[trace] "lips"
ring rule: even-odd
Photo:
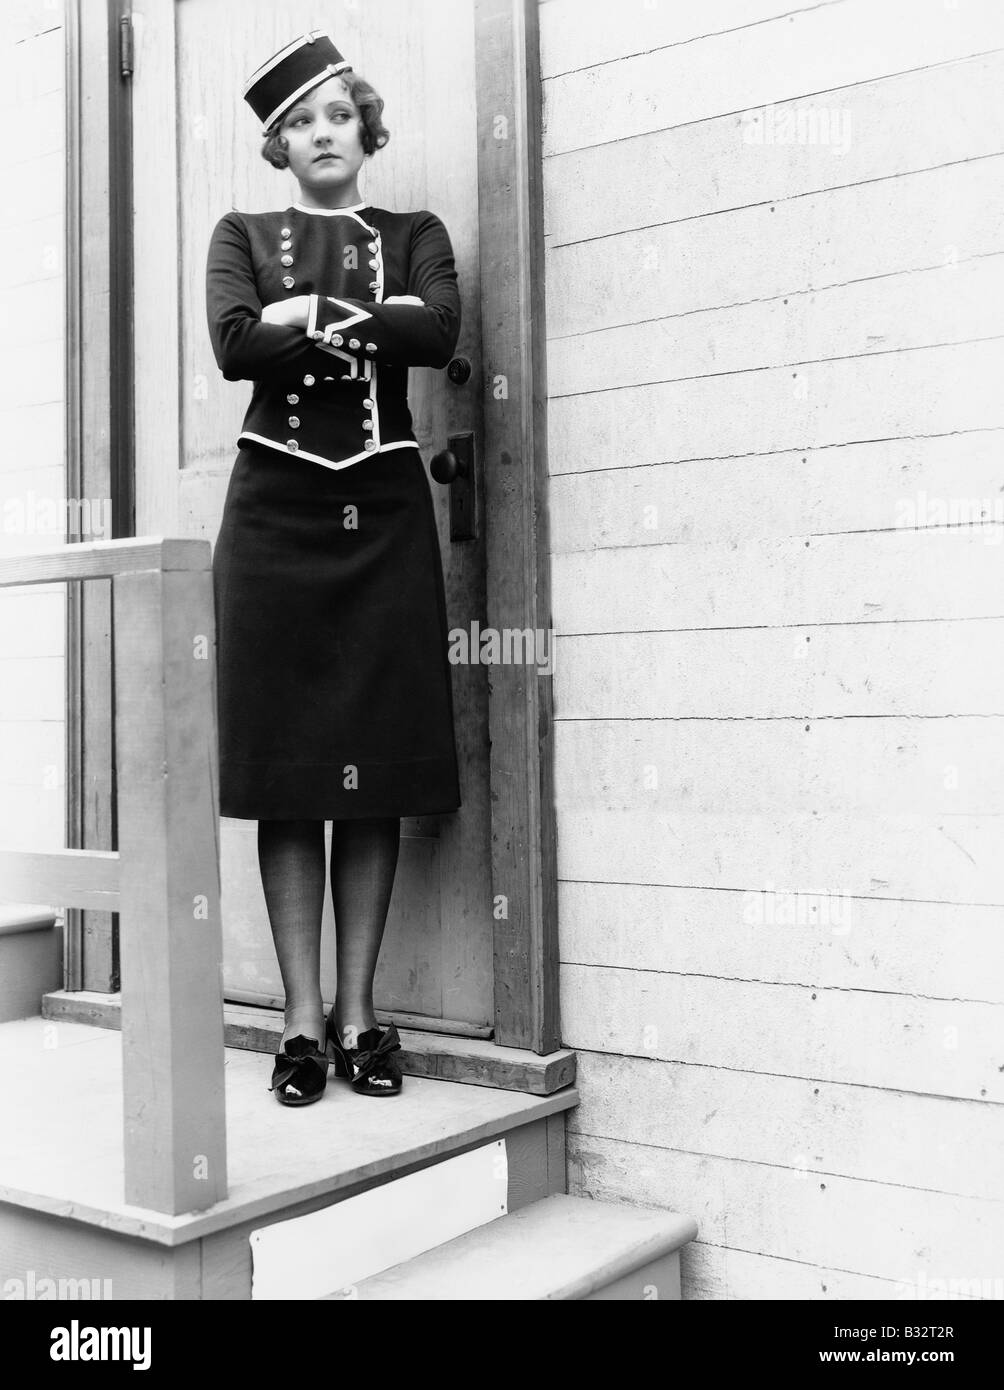
[[[331,153],[326,153],[315,157],[312,162],[325,162],[331,160],[335,160],[339,157]]]

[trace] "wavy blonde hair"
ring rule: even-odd
[[[370,156],[389,142],[390,134],[382,120],[384,105],[383,99],[366,79],[350,69],[340,75],[351,99],[359,110],[362,128],[361,133],[361,144],[366,155]],[[276,169],[288,168],[288,141],[280,132],[286,116],[282,116],[270,127],[265,137],[261,152],[262,157]]]

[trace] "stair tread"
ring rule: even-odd
[[[227,1047],[225,1054],[229,1196],[207,1210],[173,1217],[125,1204],[123,1194],[121,1034],[67,1021],[58,1022],[58,1048],[46,1042],[53,1025],[38,1017],[0,1025],[0,1061],[9,1080],[6,1113],[14,1122],[0,1129],[0,1201],[64,1216],[171,1246],[318,1198],[334,1200],[504,1136],[519,1127],[576,1105],[578,1097],[573,1088],[547,1096],[410,1076],[400,1096],[375,1102],[332,1078],[323,1102],[294,1112],[277,1104],[267,1091],[274,1059],[267,1055]]]
[[[352,1297],[367,1300],[475,1299],[480,1300],[578,1300],[599,1288],[686,1244],[698,1234],[694,1218],[661,1208],[603,1202],[566,1194],[551,1194],[354,1285]],[[344,1299],[344,1292],[329,1294],[328,1299]]]
[[[438,1079],[545,1095],[562,1090],[575,1081],[576,1054],[572,1049],[558,1048],[544,1056],[525,1049],[499,1045],[489,1039],[422,1031],[399,1022],[398,1029],[403,1047],[398,1060],[405,1075],[428,1076]],[[121,1025],[121,995],[92,992],[57,990],[43,996],[41,1012],[44,1018],[118,1029]],[[274,1054],[282,1032],[282,1012],[260,1006],[227,1002],[224,1007],[225,1038],[227,1046]]]

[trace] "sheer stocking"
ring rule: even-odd
[[[258,852],[263,888],[285,994],[285,1023],[281,1044],[302,1033],[324,1047],[324,1013],[320,987],[320,940],[325,881],[324,822],[313,820],[258,821]]]
[[[373,983],[394,881],[400,845],[400,818],[392,817],[334,821],[332,829],[331,864],[332,899],[336,924],[337,992],[334,1023],[344,1046],[355,1047],[358,1034],[378,1026],[373,1005]]]

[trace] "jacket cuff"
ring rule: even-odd
[[[329,296],[312,295],[306,332],[316,341],[339,346],[338,337],[355,326],[371,318],[369,313],[357,305]]]

